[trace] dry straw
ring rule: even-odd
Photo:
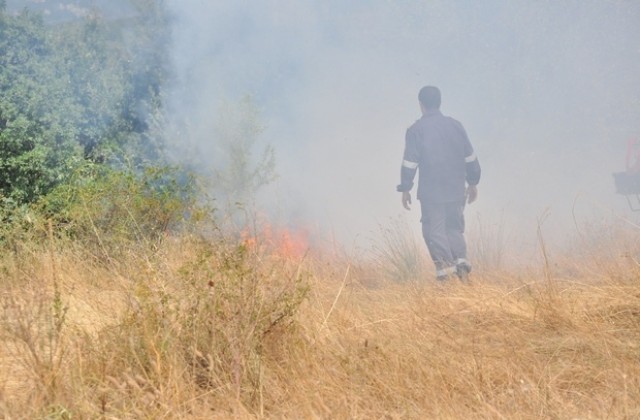
[[[410,275],[400,283],[391,271],[380,270],[380,259],[351,259],[317,251],[303,260],[289,260],[250,248],[230,238],[204,238],[188,234],[170,235],[150,249],[138,246],[117,250],[117,259],[104,258],[104,249],[81,247],[59,236],[52,227],[43,243],[25,242],[0,258],[3,280],[0,292],[0,418],[150,418],[193,419],[228,418],[457,418],[592,418],[639,418],[640,412],[640,254],[638,232],[626,230],[598,237],[599,247],[584,235],[566,255],[549,252],[539,240],[544,263],[512,270],[480,270],[470,284],[436,284],[426,276]]]

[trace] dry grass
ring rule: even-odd
[[[640,417],[640,273],[638,241],[628,241],[616,252],[608,242],[599,254],[592,249],[548,261],[546,266],[507,272],[476,272],[471,285],[435,285],[429,278],[396,283],[365,262],[317,254],[300,263],[268,255],[254,255],[241,248],[184,237],[166,239],[155,252],[132,251],[109,263],[70,243],[27,244],[1,257],[0,315],[0,418],[147,418],[151,419],[272,418],[430,418],[587,419]]]

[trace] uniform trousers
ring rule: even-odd
[[[466,260],[467,249],[464,234],[465,224],[463,212],[464,211],[465,202],[436,203],[432,203],[421,201],[421,213],[422,233],[431,257],[438,271],[448,269],[455,266],[459,260]]]

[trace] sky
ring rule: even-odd
[[[576,225],[625,220],[638,224],[638,215],[629,211],[625,197],[615,194],[612,173],[624,170],[627,140],[640,136],[640,2],[616,0],[515,1],[497,0],[474,1],[364,0],[343,1],[279,0],[248,1],[166,0],[172,26],[171,64],[174,78],[166,93],[171,119],[191,121],[190,138],[176,137],[176,158],[184,144],[195,145],[200,157],[215,163],[215,141],[211,126],[223,102],[253,96],[265,127],[257,148],[270,144],[275,147],[279,178],[259,195],[260,204],[282,219],[308,226],[349,246],[366,248],[381,226],[401,217],[420,234],[418,203],[409,213],[402,209],[397,187],[406,129],[421,116],[416,95],[423,85],[438,85],[443,95],[442,112],[459,120],[466,129],[483,169],[478,201],[466,209],[468,231],[479,226],[506,230],[514,242],[534,244],[541,220],[545,235],[558,242],[575,233]]]

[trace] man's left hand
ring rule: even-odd
[[[402,201],[403,207],[407,210],[411,210],[410,205],[412,203],[411,196],[410,192],[403,192],[402,195]]]
[[[469,185],[466,191],[466,193],[467,203],[470,204],[476,201],[478,195],[477,186],[473,185]]]

